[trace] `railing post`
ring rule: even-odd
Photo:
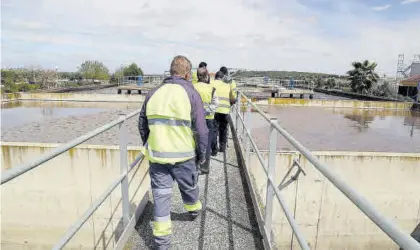
[[[237,94],[236,111],[235,117],[236,119],[235,124],[236,122],[235,129],[237,135],[238,137],[238,133],[239,129],[238,129],[240,121],[239,117],[241,108],[241,94],[238,90]]]
[[[251,135],[252,132],[251,127],[251,107],[252,107],[251,103],[248,103],[247,106],[246,114],[245,115],[246,117],[244,129],[244,135],[243,135],[245,139],[245,153],[246,157],[245,160],[247,164],[249,164],[250,158],[250,151],[251,147],[250,144],[250,140],[246,132],[246,129],[248,129]]]
[[[128,160],[127,145],[128,133],[126,123],[126,116],[121,113],[120,118],[125,120],[119,125],[119,132],[120,166],[120,173],[125,175],[121,182],[122,202],[122,213],[124,228],[128,225],[130,216],[129,192],[128,189]]]
[[[269,147],[268,170],[268,176],[275,180],[276,159],[277,145],[277,131],[273,125],[273,123],[277,123],[277,118],[271,118],[270,126],[269,141]],[[275,194],[274,192],[274,188],[267,179],[267,191],[266,195],[265,216],[265,226],[266,234],[271,242],[272,217],[273,205],[273,199]]]

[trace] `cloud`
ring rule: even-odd
[[[420,0],[405,0],[400,3],[402,4],[409,4],[413,3],[420,2]]]
[[[392,6],[389,4],[386,5],[373,7],[372,10],[377,11],[382,11],[390,8]]]
[[[141,65],[147,73],[161,73],[168,68],[172,57],[178,54],[187,55],[195,66],[201,61],[206,61],[213,72],[223,65],[240,68],[325,72],[342,74],[347,71],[352,61],[357,60],[369,59],[377,61],[380,69],[388,74],[394,72],[397,54],[403,52],[411,55],[416,51],[420,52],[420,45],[414,42],[420,40],[420,35],[413,32],[419,24],[419,19],[406,19],[397,21],[379,20],[369,16],[373,12],[370,7],[360,2],[347,0],[340,1],[314,0],[316,6],[321,5],[330,6],[331,11],[327,12],[324,8],[315,9],[299,0],[215,0],[210,4],[203,5],[202,1],[180,1],[162,0],[156,1],[134,0],[78,0],[68,1],[44,0],[41,7],[34,1],[12,0],[2,0],[2,63],[9,65],[41,64],[46,67],[57,65],[64,70],[75,70],[82,61],[89,59],[101,60],[112,70],[120,65],[135,62]]]

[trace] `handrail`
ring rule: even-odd
[[[15,178],[16,178],[67,151],[72,148],[88,140],[93,137],[102,133],[120,124],[119,134],[120,142],[119,141],[120,161],[120,174],[118,178],[112,182],[112,183],[99,198],[95,200],[85,212],[77,221],[73,223],[61,239],[54,245],[53,249],[62,249],[72,238],[115,189],[119,184],[121,185],[122,203],[122,220],[125,231],[129,226],[130,216],[128,179],[128,175],[137,164],[142,161],[144,157],[142,153],[139,154],[132,163],[128,166],[127,160],[128,156],[127,151],[127,139],[128,131],[124,123],[128,119],[140,113],[141,110],[137,110],[125,115],[120,115],[120,118],[115,120],[81,136],[63,145],[33,161],[7,171],[2,176],[1,183],[2,185]]]
[[[239,110],[242,102],[241,96],[245,99],[245,103],[249,105],[248,112],[250,112],[250,107],[254,108],[262,117],[270,123],[270,126],[278,132],[288,141],[304,156],[335,186],[354,204],[366,215],[384,232],[397,244],[404,249],[420,249],[420,245],[417,241],[397,227],[394,223],[384,216],[380,214],[378,210],[366,199],[329,168],[321,163],[311,152],[302,145],[292,136],[276,122],[273,122],[269,116],[268,116],[254,103],[240,91],[238,91],[238,99],[236,111],[236,117],[239,117],[245,129],[246,133],[249,137],[252,145],[257,153],[260,163],[263,159],[258,155],[259,151],[253,141],[251,133],[246,128],[245,121],[241,119]],[[269,182],[273,185],[272,181],[268,174],[266,167],[262,166],[266,172]],[[292,227],[293,230],[300,243],[298,232]],[[278,190],[276,186],[274,190],[277,197]]]
[[[45,154],[41,157],[33,161],[10,169],[3,173],[1,177],[1,185],[2,185],[15,178],[31,170],[65,152],[72,148],[77,146],[90,139],[108,130],[130,118],[137,114],[139,114],[141,110],[137,110],[127,115],[125,118],[120,118],[115,120],[81,136],[57,148],[50,152]]]
[[[115,189],[132,169],[136,165],[144,158],[141,152],[139,155],[133,162],[129,168],[127,173],[121,174],[119,178],[114,181],[106,190],[85,212],[78,221],[76,221],[73,225],[69,227],[68,231],[65,234],[56,245],[54,245],[53,249],[56,250],[62,249],[71,239],[85,223],[91,216],[99,207],[105,200]]]
[[[292,228],[293,232],[297,238],[300,245],[302,249],[309,249],[309,246],[304,237],[302,232],[301,232],[294,219],[292,214],[288,208],[287,207],[284,198],[276,187],[273,191],[274,191],[277,198],[284,212],[289,223]],[[255,150],[257,156],[267,176],[269,183],[272,187],[276,186],[273,179],[269,175],[269,171],[261,155],[261,153],[257,147],[255,140],[253,139],[250,131],[245,127],[244,128],[244,129],[252,145]],[[240,114],[237,114],[242,124],[245,124],[243,119]]]

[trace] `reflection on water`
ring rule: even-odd
[[[420,130],[420,112],[415,111],[401,110],[359,110],[361,109],[347,110],[340,109],[332,111],[335,113],[343,114],[344,117],[355,122],[352,127],[356,128],[360,133],[370,128],[378,130],[391,130],[388,132],[404,136],[409,130],[409,136],[412,137],[414,136],[414,130]],[[408,130],[407,127],[411,128]]]
[[[59,102],[55,102],[55,106],[52,102],[33,102],[30,104],[27,102],[11,102],[9,103],[2,104],[1,117],[1,124],[2,128],[10,128],[23,125],[28,123],[40,121],[51,118],[74,116],[78,116],[99,113],[108,109],[102,108],[71,107],[68,105]]]
[[[420,113],[407,110],[395,110],[351,109],[347,108],[337,109],[332,109],[313,107],[281,107],[269,106],[266,111],[272,116],[277,117],[280,125],[290,133],[304,145],[312,150],[369,151],[406,152],[420,152]],[[268,141],[268,126],[266,121],[262,119],[260,114],[252,113],[252,131],[257,141],[258,146],[262,149],[267,149]],[[295,150],[286,140],[279,137],[278,148],[284,150]]]

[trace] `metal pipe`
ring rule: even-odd
[[[401,230],[390,220],[384,216],[381,215],[372,204],[349,185],[329,168],[320,163],[320,161],[308,150],[295,139],[284,129],[279,125],[271,122],[269,117],[262,112],[260,108],[251,101],[244,95],[242,96],[268,121],[275,127],[280,134],[284,137],[303,155],[332,183],[364,213],[384,232],[397,244],[405,250],[416,250],[420,249],[420,243]]]
[[[77,138],[61,146],[33,161],[13,168],[13,167],[9,170],[3,173],[1,177],[1,183],[2,185],[15,178],[35,168],[49,160],[54,158],[61,154],[78,145],[79,145],[97,135],[103,132],[108,130],[124,121],[120,118],[115,120]],[[125,119],[128,119],[139,113],[142,110],[137,110],[127,115]]]
[[[125,175],[121,182],[121,191],[123,224],[124,228],[128,225],[129,221],[130,213],[129,194],[128,183],[128,179],[127,175],[128,167],[127,156],[128,158],[127,149],[127,141],[128,133],[127,128],[125,122],[121,122],[119,126],[119,137],[120,143],[119,141],[120,161],[120,173]],[[124,121],[126,120],[125,115],[120,115],[120,119]]]
[[[268,171],[268,176],[274,178],[275,174],[276,164],[276,160],[277,138],[277,132],[273,126],[270,126],[269,143],[269,148]],[[269,238],[271,239],[272,219],[273,204],[274,190],[272,189],[275,189],[270,182],[267,182],[266,188],[267,188],[266,194],[265,215],[265,227],[269,234]],[[277,123],[277,118],[272,118],[273,123]]]

